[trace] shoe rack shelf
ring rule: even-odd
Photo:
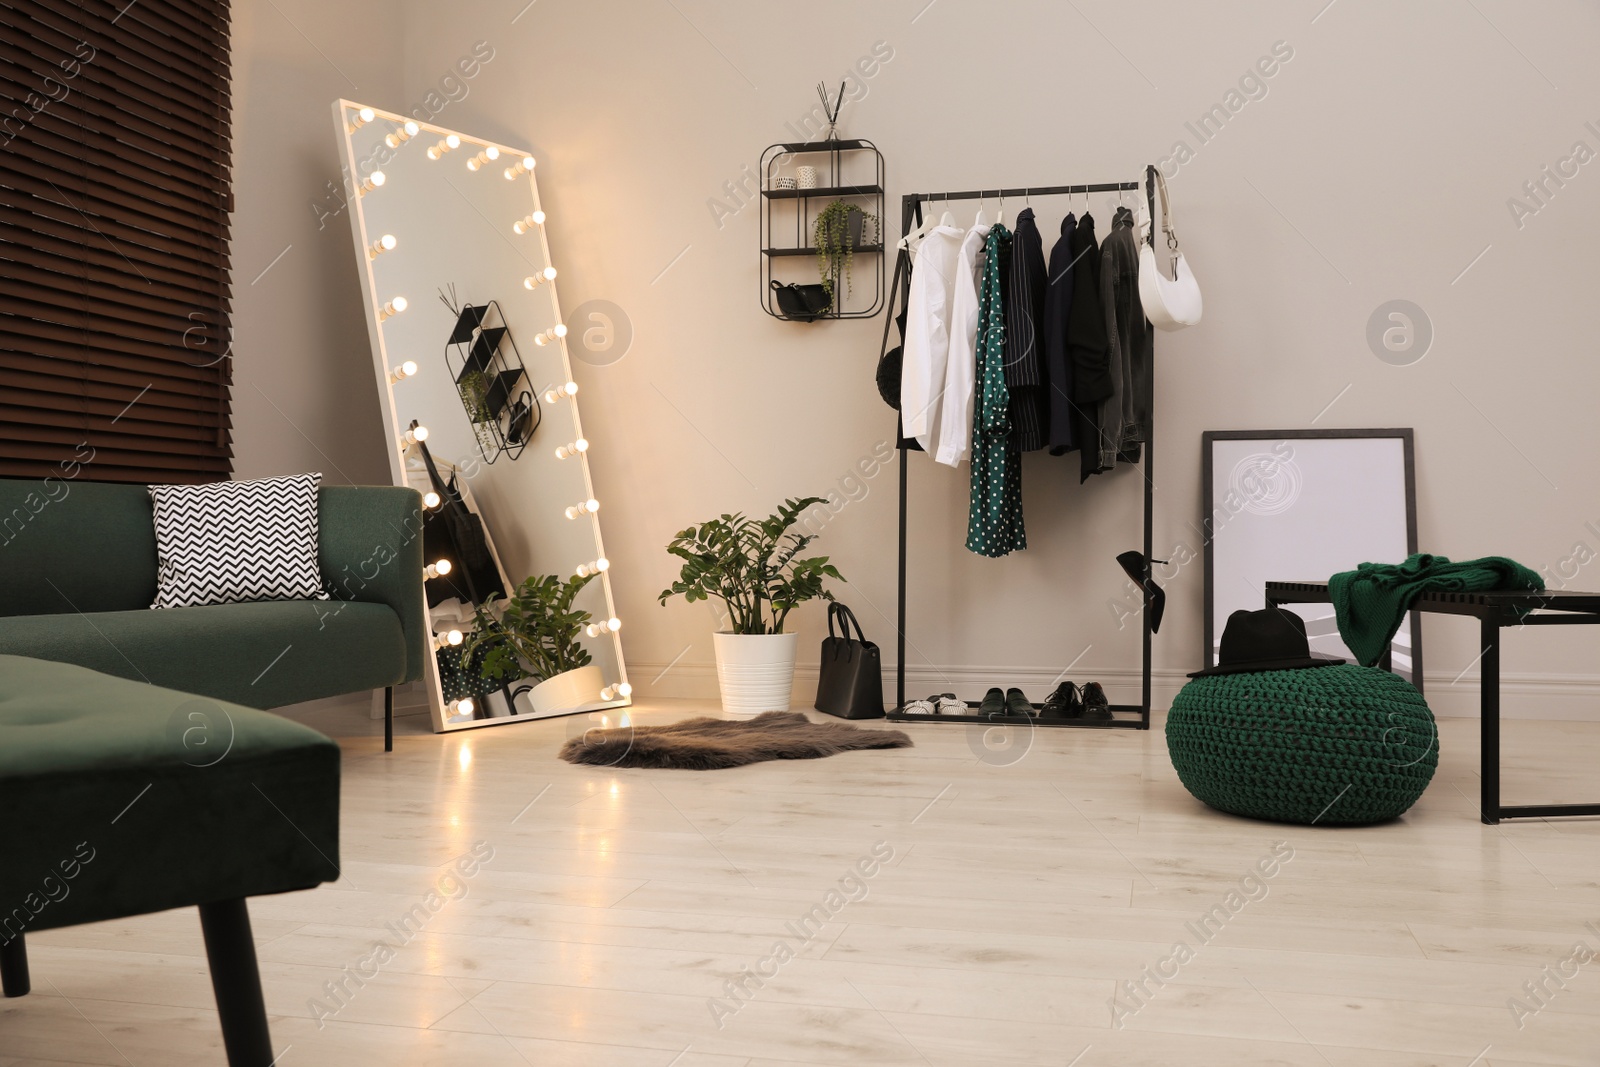
[[[818,212],[833,200],[843,200],[877,217],[875,240],[853,246],[852,277],[864,285],[854,292],[851,281],[837,265],[830,280],[836,296],[829,308],[816,317],[790,321],[872,318],[882,309],[886,289],[883,232],[885,221],[884,195],[886,179],[884,157],[870,140],[829,138],[817,141],[780,143],[769,146],[761,155],[761,188],[760,247],[763,265],[760,291],[763,311],[779,319],[791,319],[778,307],[771,283],[818,284],[813,228]],[[794,162],[815,167],[819,174],[816,188],[775,189],[780,169]],[[782,264],[802,264],[797,269]]]
[[[965,701],[972,714],[962,715],[938,714],[908,714],[903,711],[904,703],[903,697],[900,704],[885,715],[889,721],[919,723],[924,722],[959,723],[993,725],[1014,725],[1050,728],[1057,727],[1107,729],[1148,729],[1148,723],[1143,708],[1137,705],[1111,705],[1112,718],[1108,719],[1043,718],[1039,716],[987,715],[979,713],[980,701]],[[1042,710],[1043,704],[1033,703],[1036,712]]]
[[[898,609],[896,705],[885,717],[891,721],[910,723],[936,722],[1080,729],[1149,729],[1152,699],[1151,664],[1151,561],[1153,557],[1153,483],[1154,421],[1152,405],[1151,430],[1142,450],[1143,522],[1143,579],[1141,698],[1140,704],[1110,704],[1111,719],[1045,718],[1037,716],[985,715],[979,713],[980,702],[967,701],[971,715],[906,714],[907,562],[909,447],[902,435],[900,445],[898,561]],[[922,206],[930,201],[1079,194],[1136,191],[1141,187],[1136,181],[1076,185],[906,194],[902,198],[902,233],[907,233],[922,220]],[[1147,165],[1144,184],[1150,216],[1154,216],[1155,168]],[[909,272],[903,281],[902,300],[909,291]],[[1036,711],[1042,710],[1042,704],[1032,703]]]

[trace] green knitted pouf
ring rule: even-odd
[[[1170,757],[1182,783],[1198,799],[1216,809],[1243,816],[1300,824],[1341,825],[1369,824],[1398,817],[1412,806],[1430,782],[1439,761],[1434,717],[1416,688],[1397,675],[1375,668],[1341,665],[1304,669],[1216,675],[1192,679],[1175,698],[1167,717],[1166,734]]]

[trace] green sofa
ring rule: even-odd
[[[420,498],[415,490],[397,487],[323,487],[319,494],[319,566],[334,600],[272,601],[153,610],[157,564],[151,504],[146,486],[59,480],[0,479],[0,653],[76,664],[99,672],[261,709],[376,688],[386,689],[385,748],[392,749],[392,687],[421,677],[426,650]]]
[[[246,903],[248,897],[306,889],[339,878],[340,748],[314,730],[276,715],[58,663],[0,655],[0,808],[9,813],[0,862],[0,987],[7,998],[25,996],[31,988],[25,938],[46,930],[197,905],[229,1064],[233,1067],[267,1067],[282,1057],[273,1053]],[[0,1035],[0,1062],[14,1062]]]

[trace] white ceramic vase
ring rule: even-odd
[[[600,666],[591,664],[586,666],[567,671],[538,683],[518,698],[519,705],[529,708],[534,716],[539,716],[580,709],[584,706],[602,701],[601,691],[605,684]]]
[[[752,635],[717,632],[713,636],[723,711],[731,715],[754,715],[769,711],[788,711],[798,647],[798,634]]]

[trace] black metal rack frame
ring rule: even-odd
[[[884,232],[887,222],[884,201],[886,175],[883,155],[870,140],[858,139],[830,139],[821,141],[778,143],[765,148],[761,158],[762,206],[759,241],[762,258],[761,298],[763,310],[777,318],[788,319],[777,307],[770,282],[792,280],[776,278],[775,271],[779,260],[794,257],[815,257],[818,251],[812,244],[812,228],[815,215],[810,206],[813,200],[868,199],[878,218],[877,241],[854,248],[853,253],[876,257],[876,268],[872,271],[873,291],[871,305],[862,310],[847,311],[843,309],[849,293],[840,293],[841,275],[836,267],[832,281],[837,297],[820,319],[872,318],[883,308],[885,293]],[[825,184],[809,189],[775,189],[772,184],[780,165],[795,156],[826,156]],[[868,152],[873,154],[874,180],[867,184],[844,184],[843,153]],[[794,245],[776,245],[773,213],[776,205],[794,203]],[[801,280],[816,282],[815,277]]]
[[[1140,705],[1113,704],[1111,721],[1008,716],[956,715],[905,715],[906,702],[908,470],[909,449],[903,438],[900,445],[898,558],[898,607],[896,707],[887,717],[899,722],[950,722],[1023,725],[1045,727],[1149,729],[1152,699],[1151,652],[1152,645],[1150,580],[1153,551],[1153,482],[1154,416],[1153,397],[1151,427],[1142,452],[1143,501],[1143,554],[1145,562],[1142,587],[1142,682]],[[902,235],[921,222],[923,205],[932,202],[994,198],[1043,196],[1138,191],[1139,182],[1104,183],[931,193],[912,193],[902,196]],[[1144,183],[1150,217],[1154,219],[1155,167],[1147,165]],[[907,297],[910,277],[904,279],[901,298]],[[976,710],[979,703],[967,700],[968,706]]]
[[[482,399],[492,417],[486,420],[475,419],[463,393],[461,398],[484,462],[491,464],[502,454],[517,460],[542,421],[542,409],[512,335],[497,301],[492,299],[480,305],[463,305],[445,347],[446,362],[460,394],[464,377],[471,372],[485,375],[491,384]],[[516,421],[525,417],[529,424],[523,436],[516,435]],[[478,427],[488,427],[492,440],[492,447],[481,437]],[[517,411],[526,396],[526,410]]]

